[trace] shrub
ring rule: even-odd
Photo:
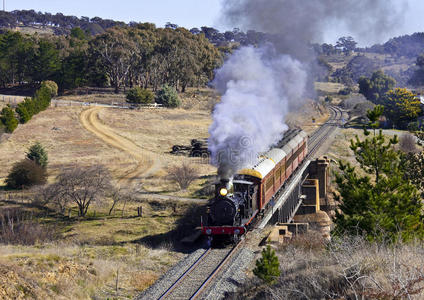
[[[198,177],[198,173],[196,169],[192,167],[185,163],[184,163],[180,166],[175,166],[169,169],[169,173],[171,180],[175,181],[178,185],[179,185],[180,189],[187,189],[190,184]]]
[[[267,247],[262,250],[262,257],[256,261],[256,266],[253,272],[255,275],[264,281],[268,284],[272,284],[277,280],[280,275],[279,262],[274,250],[268,244]]]
[[[402,151],[407,153],[412,152],[417,152],[416,141],[415,137],[410,134],[406,133],[401,136],[399,140],[399,146]]]
[[[174,88],[169,86],[165,84],[156,94],[156,102],[166,107],[170,107],[173,108],[178,107],[182,104],[181,103],[176,90]]]
[[[141,87],[136,87],[129,90],[126,97],[127,98],[127,102],[141,104],[148,104],[153,102],[154,98],[154,94],[150,90],[139,88]]]
[[[34,102],[34,114],[38,113],[48,108],[50,104],[51,98],[51,93],[50,89],[46,86],[41,86],[41,88],[37,91],[35,96],[33,100]]]
[[[28,152],[26,156],[29,160],[33,161],[43,168],[46,168],[48,163],[48,157],[47,153],[43,147],[39,142],[37,142],[31,146],[28,150]]]
[[[41,88],[45,88],[50,92],[50,96],[53,97],[57,96],[58,92],[58,86],[55,82],[50,80],[46,80],[41,83]]]
[[[20,102],[22,103],[19,103],[16,109],[16,113],[18,113],[19,117],[19,122],[23,124],[28,122],[31,118],[32,116],[25,106],[25,102]]]
[[[46,182],[47,175],[45,169],[43,168],[33,161],[26,159],[21,161],[14,164],[11,171],[8,175],[6,179],[6,184],[8,188],[14,189],[27,187],[39,184],[42,184]]]
[[[43,226],[33,220],[32,214],[29,213],[16,208],[5,209],[0,212],[0,242],[6,244],[13,244],[32,245],[37,242],[41,242],[53,240],[56,235],[53,229],[45,226]]]
[[[1,112],[0,119],[3,125],[5,126],[6,132],[11,133],[16,129],[18,125],[18,121],[16,117],[14,112],[10,106],[7,106],[3,108]]]

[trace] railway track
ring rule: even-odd
[[[318,150],[328,137],[340,124],[343,114],[341,109],[335,106],[329,106],[330,111],[331,115],[330,119],[322,126],[313,133],[310,137],[308,142],[309,144],[309,151],[307,159],[313,159]]]
[[[198,299],[224,267],[238,251],[243,243],[243,241],[239,241],[236,245],[231,248],[217,249],[208,248],[158,299],[159,300],[174,300]]]

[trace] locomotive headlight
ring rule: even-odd
[[[209,235],[213,232],[212,231],[211,229],[207,229],[206,232],[207,235]]]
[[[225,188],[221,188],[220,191],[220,195],[222,196],[226,196],[228,194],[228,190]]]

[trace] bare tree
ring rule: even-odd
[[[416,142],[416,138],[412,135],[407,133],[401,136],[399,140],[399,144],[400,150],[406,153],[413,153],[417,152]]]
[[[40,187],[36,190],[34,201],[37,204],[42,205],[51,204],[63,215],[67,206],[70,201],[70,199],[64,194],[64,190],[61,185],[57,183],[54,183],[49,185]]]
[[[96,201],[101,201],[111,186],[110,175],[107,169],[104,166],[98,165],[90,167],[83,167],[77,166],[71,169],[63,171],[57,178],[57,183],[62,189],[62,195],[70,201],[74,202],[78,207],[80,216],[85,216],[90,204]]]
[[[196,179],[198,178],[198,173],[197,169],[184,162],[181,166],[174,166],[170,168],[168,172],[171,179],[172,180],[174,181],[179,185],[180,189],[187,189],[190,184]]]
[[[126,192],[124,191],[120,188],[116,187],[112,187],[109,192],[109,196],[112,200],[112,205],[110,209],[108,214],[111,215],[112,212],[116,205],[120,202],[124,202],[124,207],[122,212],[123,213],[127,201],[132,201],[133,199],[132,195],[130,192]]]

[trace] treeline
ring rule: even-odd
[[[83,16],[79,18],[75,16],[67,16],[60,13],[53,14],[49,13],[37,12],[33,10],[15,10],[10,12],[0,11],[0,27],[7,28],[14,28],[19,25],[28,26],[42,26],[52,28],[55,35],[65,35],[69,34],[71,29],[78,27],[92,35],[104,33],[109,28],[118,26],[121,27],[136,27],[142,23],[130,22],[127,25],[125,22],[105,19],[98,17],[91,18]],[[243,45],[255,45],[263,42],[266,38],[266,34],[252,30],[244,32],[237,28],[230,31],[221,32],[215,28],[204,26],[203,27],[190,29],[191,33],[197,35],[202,33],[212,44],[221,46],[233,42]],[[181,28],[176,24],[168,22],[164,28],[174,29]]]
[[[410,58],[415,58],[420,55],[423,51],[424,47],[424,32],[418,32],[411,35],[405,35],[393,38],[383,44],[376,44],[369,48],[364,49],[364,51],[383,54],[388,54],[399,57],[404,56]]]
[[[0,11],[0,27],[9,28],[13,28],[18,25],[29,26],[47,26],[51,27],[56,35],[68,34],[72,28],[79,27],[93,34],[103,33],[108,28],[116,26],[124,26],[126,23],[107,19],[103,19],[99,17],[90,18],[86,17],[66,16],[61,13],[56,13],[56,14],[37,12],[33,10],[15,10],[10,12]]]
[[[52,97],[57,94],[57,86],[55,82],[49,81],[44,81],[41,85],[40,90],[39,88],[33,98],[25,98],[24,101],[18,104],[15,110],[11,107],[9,105],[3,108],[0,114],[0,127],[4,127],[6,132],[11,133],[17,128],[19,122],[23,124],[29,121],[33,116],[46,109],[50,106],[51,101]]]
[[[152,87],[155,91],[162,85],[167,84],[183,91],[188,86],[200,86],[213,79],[213,70],[221,64],[222,56],[218,49],[214,46],[201,34],[194,35],[184,28],[156,28],[154,24],[144,23],[134,27],[128,26],[110,28],[104,33],[93,37],[79,27],[73,28],[68,36],[51,36],[45,37],[25,35],[18,32],[7,32],[0,35],[0,85],[4,87],[32,83],[38,83],[44,80],[52,80],[58,83],[60,93],[64,90],[88,85],[99,87],[113,86],[117,93],[121,87],[132,86]]]

